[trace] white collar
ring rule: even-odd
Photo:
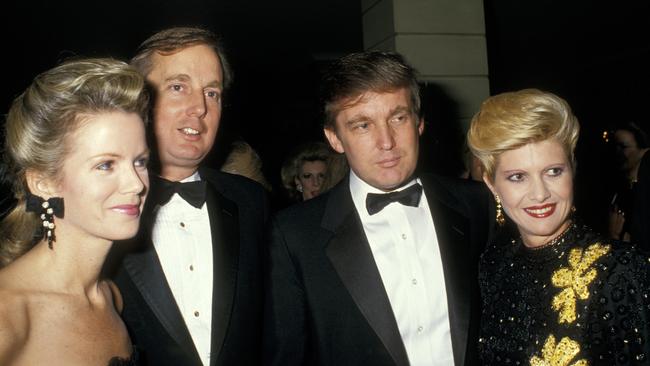
[[[350,170],[349,186],[352,197],[353,200],[358,212],[363,216],[369,216],[366,207],[366,198],[368,193],[389,193],[375,187],[364,181],[354,173],[354,171]],[[403,185],[391,192],[403,190],[417,183],[421,184],[420,178],[416,178]]]

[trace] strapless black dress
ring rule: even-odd
[[[109,362],[108,366],[137,366],[138,364],[138,353],[135,347],[134,346],[131,356],[125,359],[126,358],[117,357],[113,357]]]

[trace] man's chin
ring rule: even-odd
[[[191,167],[198,166],[206,156],[208,154],[197,151],[184,151],[173,155],[168,155],[167,159],[161,160],[161,164],[166,165],[171,165],[181,167]]]
[[[408,182],[404,180],[392,180],[390,181],[382,181],[378,182],[375,184],[370,184],[372,185],[376,188],[386,192],[396,190]]]
[[[163,177],[168,178],[165,176],[172,176],[176,179],[172,179],[174,180],[183,179],[194,173],[198,168],[204,157],[194,157],[190,158],[186,157],[182,158],[175,157],[167,159],[161,159],[160,164],[160,170]]]

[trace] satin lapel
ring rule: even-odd
[[[349,292],[361,312],[369,324],[376,333],[397,365],[408,365],[408,359],[389,300],[360,221],[351,198],[347,182],[338,186],[336,191],[332,192],[323,221],[323,227],[334,231],[334,235],[326,249],[327,255],[343,283]]]
[[[145,251],[131,254],[124,259],[124,266],[131,279],[140,292],[149,307],[172,338],[184,349],[198,360],[199,356],[172,293],[170,289],[156,253],[153,247],[153,243],[148,238],[148,245]]]
[[[234,300],[237,277],[239,254],[239,230],[238,209],[236,204],[224,197],[208,182],[208,187],[206,199],[210,220],[212,241],[213,259],[213,285],[212,308],[212,334],[211,365],[216,362],[224,341],[229,324]]]
[[[436,192],[432,191],[429,185],[425,185],[425,193],[430,207],[438,241],[444,273],[450,323],[450,327],[455,364],[460,365],[464,364],[471,313],[471,291],[473,287],[471,275],[472,271],[467,271],[467,251],[470,249],[468,219],[441,201],[441,197],[436,196]]]

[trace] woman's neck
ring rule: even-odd
[[[104,262],[112,245],[112,241],[95,238],[77,238],[59,234],[59,240],[53,243],[53,249],[48,248],[47,241],[42,241],[32,249],[40,259],[44,273],[44,284],[54,291],[73,294],[84,294],[91,298],[97,295],[100,275]]]
[[[522,241],[526,247],[532,250],[537,250],[551,246],[553,246],[558,243],[561,239],[568,231],[572,224],[572,220],[568,219],[557,229],[555,233],[544,239],[540,238],[536,238],[533,241],[532,238],[522,235]]]

